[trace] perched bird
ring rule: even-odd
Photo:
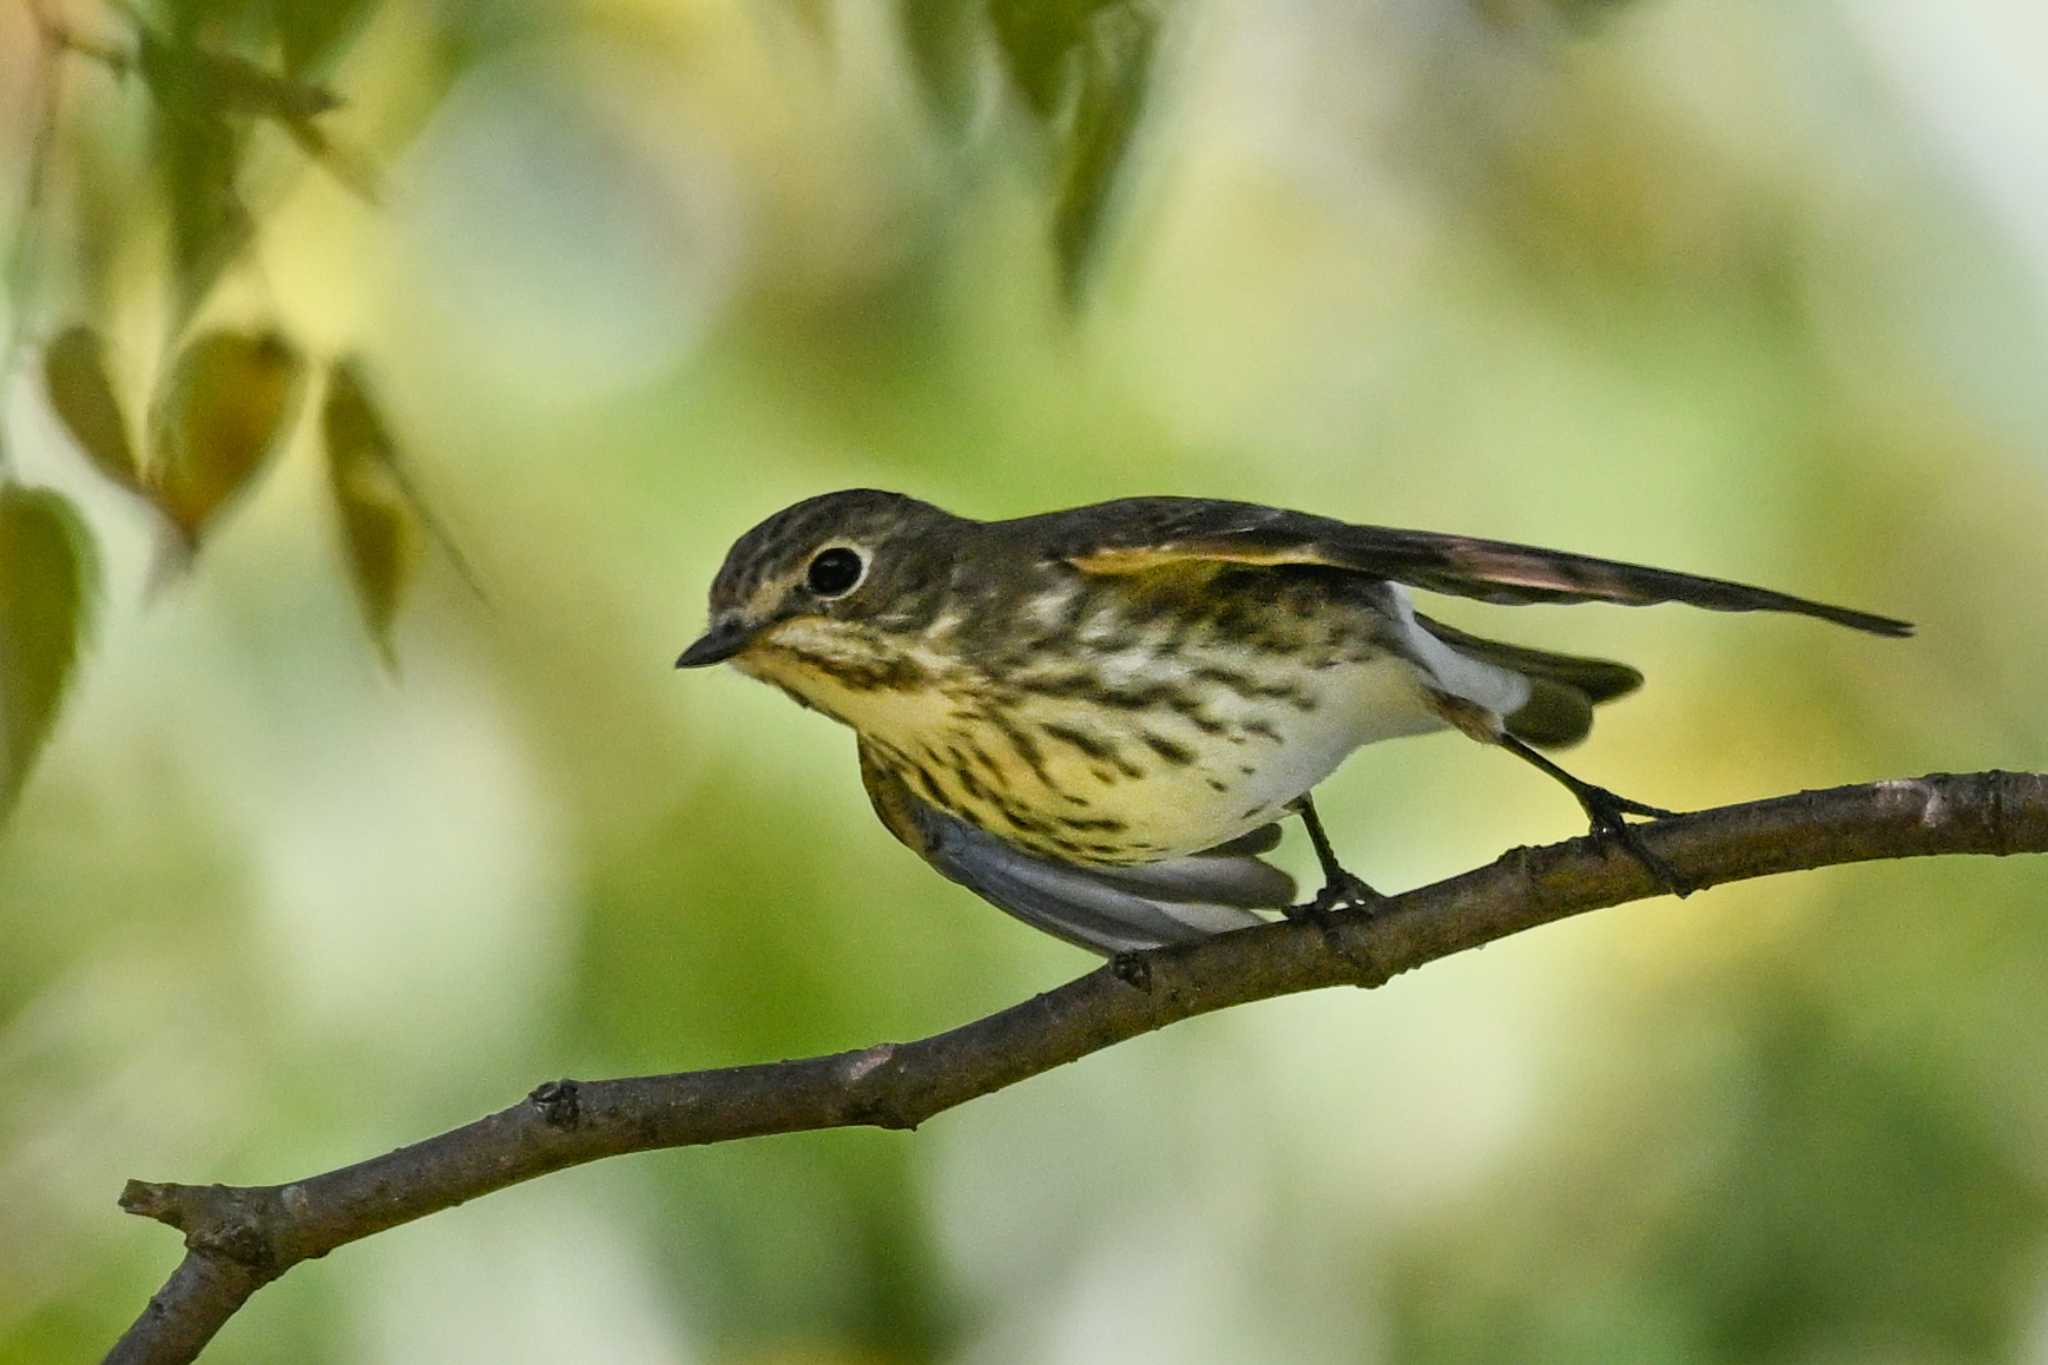
[[[1685,603],[1716,610],[1792,612],[1891,637],[1911,634],[1908,623],[1731,582],[1465,536],[1364,526],[1260,505],[1178,497],[1140,497],[1004,521],[974,521],[897,493],[856,489],[809,498],[767,519],[734,544],[710,590],[710,627],[676,662],[682,669],[727,661],[855,730],[863,780],[882,823],[941,872],[1009,913],[1073,943],[1113,955],[1261,923],[1260,909],[1314,914],[1379,898],[1338,862],[1309,793],[1361,744],[1449,727],[1518,755],[1567,786],[1592,821],[1682,895],[1688,886],[1641,843],[1624,817],[1669,815],[1573,777],[1537,751],[1583,739],[1596,706],[1640,685],[1634,668],[1479,639],[1415,612],[1408,587],[1501,603]],[[1326,881],[1309,905],[1293,908],[1293,879],[1258,858],[1279,842],[1279,818],[1302,816]]]

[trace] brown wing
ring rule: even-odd
[[[1724,611],[1776,611],[1805,615],[1880,635],[1909,636],[1911,623],[1729,581],[1476,537],[1360,525],[1250,504],[1180,498],[1143,498],[1107,503],[1012,524],[1057,544],[1056,556],[1091,574],[1130,574],[1189,560],[1259,565],[1315,565],[1357,572],[1423,589],[1504,604],[1604,602],[1632,605],[1678,602]]]

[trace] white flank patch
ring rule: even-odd
[[[1397,585],[1390,585],[1408,644],[1424,661],[1444,691],[1505,717],[1520,709],[1529,700],[1531,685],[1527,678],[1510,670],[1464,655],[1417,626],[1409,594]]]

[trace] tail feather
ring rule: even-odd
[[[1644,680],[1639,670],[1617,662],[1553,653],[1476,637],[1417,613],[1416,623],[1435,637],[1464,654],[1519,673],[1531,682],[1530,699],[1518,710],[1503,718],[1508,734],[1542,747],[1564,747],[1584,739],[1591,729],[1594,706],[1633,692]]]

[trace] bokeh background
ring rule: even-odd
[[[1128,139],[1074,232],[1072,80],[1037,107],[980,6],[735,0],[356,4],[314,73],[348,100],[319,125],[377,174],[374,204],[258,118],[239,175],[256,227],[199,314],[278,325],[313,357],[360,353],[418,488],[482,588],[432,550],[397,621],[393,672],[363,632],[310,422],[181,569],[145,507],[94,475],[53,420],[25,351],[4,407],[13,478],[62,490],[89,524],[104,570],[96,634],[53,738],[0,840],[0,1358],[71,1361],[105,1349],[177,1259],[175,1235],[115,1210],[124,1177],[271,1182],[353,1160],[503,1106],[538,1081],[757,1061],[924,1035],[1009,1004],[1093,965],[938,880],[871,820],[845,732],[733,674],[672,673],[730,540],[784,503],[842,485],[894,487],[984,517],[1161,491],[1251,498],[1377,522],[1495,535],[1747,579],[1920,621],[1918,639],[1891,643],[1784,618],[1431,604],[1467,628],[1638,663],[1651,684],[1605,717],[1572,766],[1628,794],[1684,808],[1934,769],[2048,768],[2042,592],[2048,577],[2048,22],[2034,1],[1165,0],[1137,11],[1152,39]],[[1951,860],[1834,870],[1590,915],[1391,983],[1245,1008],[1136,1041],[903,1133],[835,1132],[621,1160],[552,1177],[348,1248],[264,1291],[213,1346],[216,1361],[2048,1361],[2048,872],[2026,861]],[[1442,736],[1367,750],[1329,784],[1322,809],[1353,865],[1404,888],[1581,828],[1563,794],[1499,756]],[[144,372],[166,334],[161,231],[79,264],[62,202],[84,186],[150,195],[147,83],[68,56],[47,229],[10,325],[32,341],[86,308]],[[39,49],[28,12],[2,16],[9,224],[20,220]],[[268,64],[247,4],[141,11]],[[120,11],[77,4],[68,21],[115,47],[134,37]],[[1131,23],[1127,6],[1047,3],[1078,25]]]

